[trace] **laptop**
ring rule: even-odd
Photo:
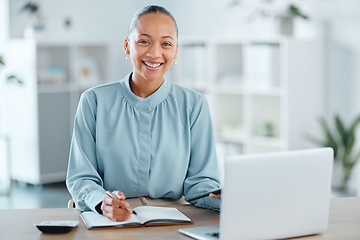
[[[205,226],[179,229],[180,232],[193,238],[210,240],[219,239],[229,240],[234,239],[278,239],[317,234],[326,231],[328,224],[333,158],[333,151],[330,147],[313,149],[282,152],[229,156],[224,163],[224,182],[222,192],[221,212],[219,225]]]

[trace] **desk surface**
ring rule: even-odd
[[[189,240],[191,239],[177,232],[177,228],[188,227],[190,225],[134,228],[90,230],[87,230],[83,222],[79,217],[79,212],[74,209],[51,209],[0,210],[0,239],[7,239],[66,239],[140,239],[155,240],[162,239],[182,239]],[[342,239],[351,240],[360,239],[360,198],[340,198],[336,199],[332,199],[330,212],[329,227],[327,231],[320,235],[316,235],[297,239],[315,240],[322,239],[330,239],[337,240]],[[33,224],[39,223],[45,220],[79,220],[79,226],[67,234],[42,234]],[[217,224],[219,220],[219,212],[198,208],[188,205],[176,207],[183,212],[194,221],[194,226]]]

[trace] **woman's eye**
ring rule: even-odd
[[[141,44],[148,44],[148,41],[144,40],[139,40],[138,43]]]
[[[162,44],[167,47],[171,47],[172,45],[173,44],[167,42]]]

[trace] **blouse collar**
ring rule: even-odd
[[[171,88],[171,82],[167,81],[166,77],[162,84],[154,93],[149,96],[145,98],[138,97],[138,96],[134,94],[131,90],[130,84],[130,80],[132,75],[132,73],[131,73],[121,80],[121,86],[123,94],[126,99],[129,103],[131,105],[134,107],[139,109],[151,111],[165,99],[169,93]]]

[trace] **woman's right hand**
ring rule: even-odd
[[[123,221],[129,219],[132,213],[126,208],[129,208],[130,206],[128,202],[124,201],[126,199],[124,194],[120,191],[115,191],[113,192],[118,198],[119,199],[115,199],[108,196],[105,197],[102,202],[101,208],[103,215],[110,219],[110,220],[117,221]]]

